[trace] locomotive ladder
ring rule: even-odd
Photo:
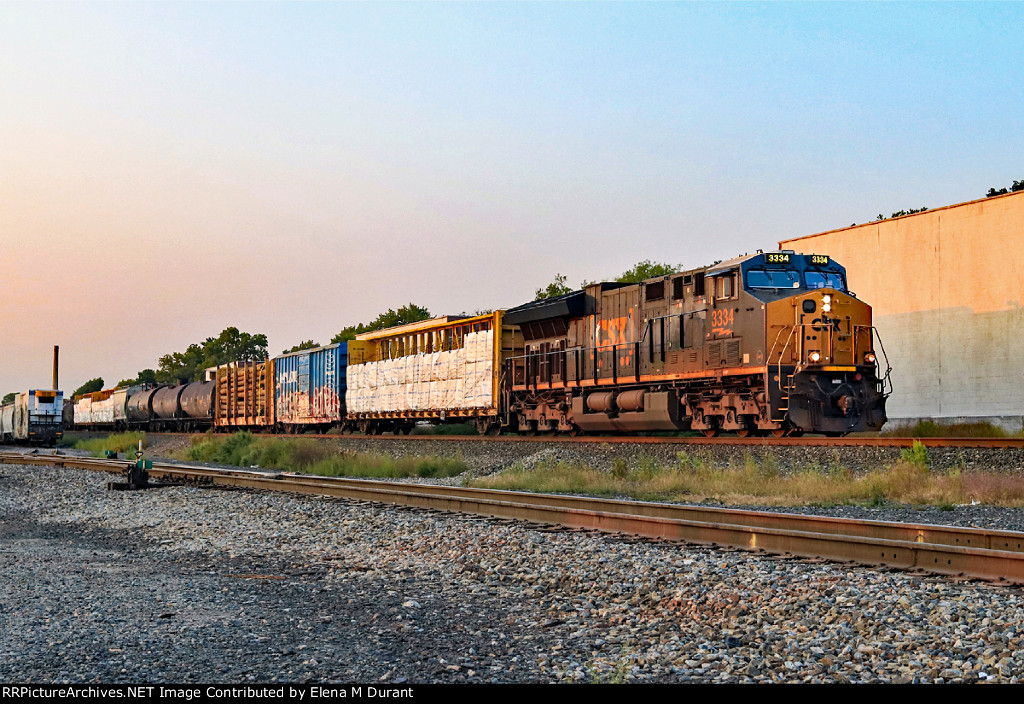
[[[779,331],[768,355],[768,360],[765,383],[766,398],[769,408],[769,419],[773,422],[784,422],[788,413],[791,393],[795,390],[795,374],[786,374],[784,381],[781,369],[782,357],[792,343],[794,335],[801,325],[795,325],[790,328],[788,337],[782,347],[778,352],[778,360],[776,364],[776,374],[778,378],[778,382],[780,405],[778,410],[782,411],[782,418],[773,417],[770,392],[771,374],[771,361],[785,328]],[[801,335],[799,339],[803,340]]]

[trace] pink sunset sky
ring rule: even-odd
[[[325,343],[339,330],[411,301],[442,314],[521,304],[561,272],[572,283],[615,276],[644,258],[694,267],[905,208],[960,203],[1021,177],[1022,133],[1012,123],[1021,112],[1019,84],[1021,4],[454,4],[444,3],[0,4],[0,271],[2,275],[0,392],[49,387],[52,346],[61,346],[61,386],[66,392],[99,375],[110,385],[229,326],[268,335],[272,355],[307,338]]]

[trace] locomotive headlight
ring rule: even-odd
[[[811,352],[809,355],[809,360],[814,363],[816,363],[821,360],[821,355],[817,352]]]
[[[823,303],[822,308],[822,312],[830,312],[831,308],[831,304],[832,296],[829,294],[825,294],[822,298]]]
[[[865,364],[874,364],[876,360],[876,355],[872,352],[867,352],[864,357]]]

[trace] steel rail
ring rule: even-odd
[[[920,524],[906,524],[709,507],[640,502],[442,486],[212,468],[157,463],[149,473],[159,478],[219,485],[331,496],[373,502],[481,515],[608,532],[777,553],[988,579],[1024,585],[1024,533]],[[2,453],[0,463],[45,464],[110,472],[123,472],[126,462],[66,456]]]
[[[964,449],[1024,449],[1024,438],[923,438],[901,437],[848,437],[838,438],[816,437],[745,437],[683,437],[567,436],[544,435],[528,436],[506,436],[378,435],[341,434],[337,435],[286,435],[270,433],[252,433],[261,437],[303,437],[321,440],[364,440],[404,442],[477,442],[607,444],[633,444],[656,445],[661,444],[766,447],[861,447],[910,448],[917,442],[926,447]],[[148,433],[155,436],[189,436],[189,433]]]

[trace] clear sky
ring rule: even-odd
[[[0,393],[50,385],[51,346],[61,345],[61,386],[68,391],[97,375],[111,384],[231,325],[268,335],[272,354],[308,338],[325,344],[336,331],[412,301],[440,314],[518,305],[562,272],[570,282],[613,277],[644,258],[696,266],[895,211],[968,201],[1024,177],[1023,3],[821,3],[468,3],[156,3],[0,4]]]

